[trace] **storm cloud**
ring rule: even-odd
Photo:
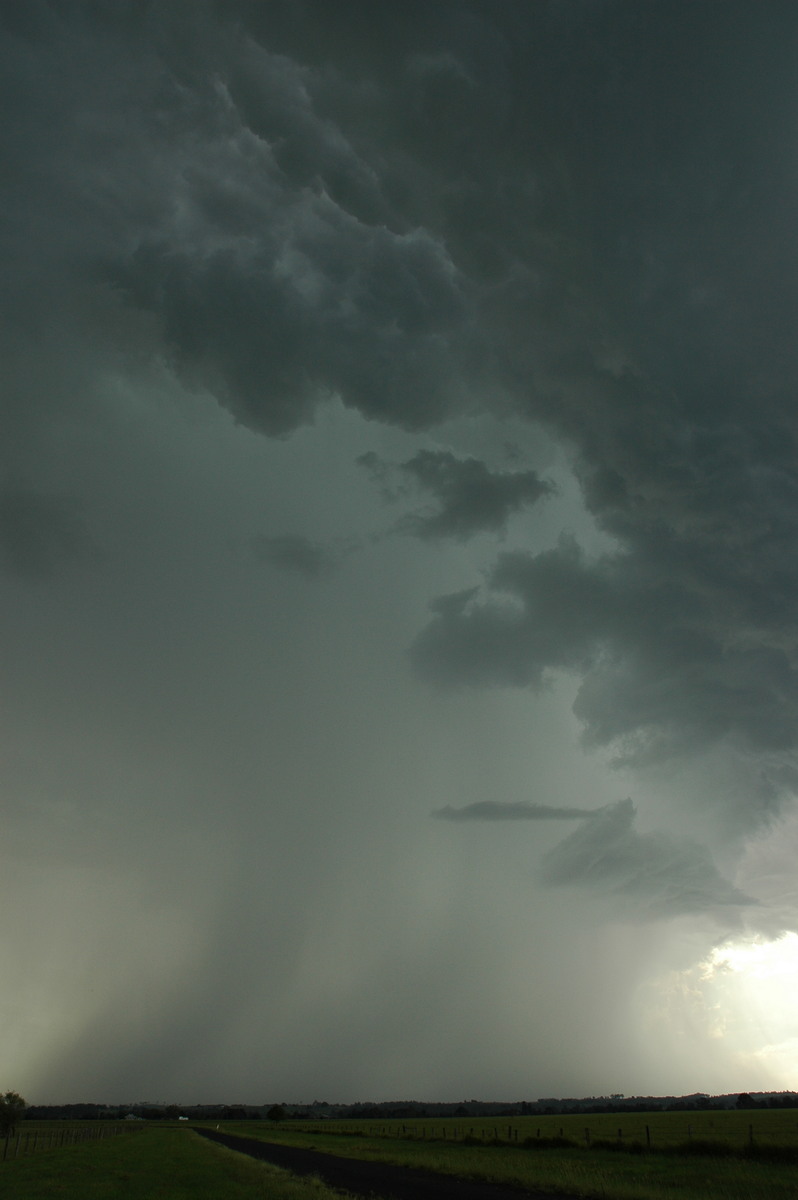
[[[395,474],[412,486],[432,494],[438,503],[437,510],[410,513],[398,521],[397,530],[428,540],[451,537],[463,540],[478,533],[502,533],[512,515],[553,491],[552,485],[540,479],[534,471],[491,471],[485,463],[474,458],[459,459],[449,451],[421,450],[412,458],[392,469],[371,451],[358,460],[380,485],[387,498],[395,498],[396,493],[389,483],[391,475]]]
[[[336,557],[330,550],[300,535],[283,534],[276,536],[256,539],[253,544],[256,554],[271,565],[312,578],[318,578],[328,574],[336,568]]]
[[[576,820],[593,817],[597,813],[591,810],[575,808],[561,808],[525,802],[509,802],[482,801],[461,807],[447,806],[433,811],[432,816],[443,820],[459,821]]]
[[[17,921],[6,933],[7,1087],[45,1099],[242,1101],[729,1090],[786,1085],[791,1067],[766,1067],[756,1039],[721,1042],[675,1018],[650,1039],[643,995],[710,956],[719,941],[798,928],[790,857],[798,787],[796,340],[795,6],[777,0],[503,4],[472,0],[396,4],[297,0],[95,5],[84,0],[0,1],[0,72],[3,82],[0,319],[0,582],[7,625],[3,742],[9,827],[3,867]]]
[[[547,885],[576,887],[600,896],[607,896],[622,902],[625,913],[635,911],[639,919],[672,916],[683,913],[699,913],[720,906],[750,905],[755,902],[722,877],[706,848],[688,838],[676,838],[661,832],[641,833],[634,828],[635,807],[628,798],[605,808],[589,826],[583,826],[567,837],[545,856],[541,869],[541,878]]]

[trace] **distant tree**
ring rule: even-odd
[[[754,1107],[754,1102],[750,1094],[746,1093],[742,1093],[738,1097],[736,1104],[737,1109],[746,1109]]]
[[[266,1112],[266,1118],[274,1122],[279,1122],[286,1119],[286,1112],[284,1106],[277,1104],[279,1105],[274,1105]]]
[[[17,1123],[24,1118],[27,1103],[19,1094],[10,1091],[0,1096],[0,1136],[8,1136],[13,1134]]]

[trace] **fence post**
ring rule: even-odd
[[[646,1134],[646,1143],[648,1148],[650,1148],[651,1142],[650,1134],[650,1130],[648,1125],[645,1126]]]
[[[585,1140],[586,1145],[590,1146],[590,1133],[589,1128],[586,1128],[584,1132]]]

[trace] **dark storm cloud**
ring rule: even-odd
[[[635,806],[629,798],[607,807],[567,837],[544,857],[540,876],[547,885],[584,888],[622,903],[643,918],[664,917],[756,903],[722,877],[705,846],[685,838],[676,838],[663,832],[641,833],[634,828]]]
[[[797,743],[794,598],[798,580],[793,551],[798,520],[794,388],[798,359],[792,325],[798,275],[792,225],[798,181],[791,165],[792,57],[798,22],[793,6],[712,3],[501,6],[464,0],[463,4],[348,7],[344,17],[320,3],[275,5],[167,6],[4,5],[4,85],[17,118],[2,130],[9,185],[4,195],[6,340],[12,356],[60,311],[66,373],[88,344],[104,370],[158,360],[257,430],[288,434],[333,395],[367,416],[410,429],[427,429],[453,414],[481,408],[543,422],[570,445],[587,506],[620,551],[597,562],[579,562],[571,550],[500,560],[488,580],[494,593],[437,615],[414,649],[421,671],[443,681],[535,685],[552,669],[584,674],[577,707],[589,739],[640,758],[732,738],[753,749],[789,750]],[[502,529],[510,513],[540,497],[543,484],[530,472],[493,472],[479,462],[423,450],[404,464],[405,478],[431,493],[439,507],[404,519],[405,529],[426,539]],[[15,435],[54,403],[45,387],[12,401],[4,418]]]
[[[595,817],[600,810],[590,810],[575,808],[549,806],[523,802],[512,803],[489,801],[482,801],[459,807],[445,806],[433,811],[432,816],[441,819],[455,821],[575,820]]]
[[[500,558],[483,596],[440,609],[413,649],[421,673],[448,683],[538,686],[549,671],[570,670],[584,677],[576,706],[589,742],[614,745],[621,756],[638,761],[728,741],[755,753],[792,750],[798,743],[798,680],[794,659],[798,487],[793,394],[797,363],[790,315],[796,308],[795,242],[790,230],[798,180],[783,148],[795,99],[790,64],[798,23],[790,6],[769,3],[755,15],[745,5],[633,6],[621,3],[571,11],[559,26],[558,80],[549,106],[538,107],[537,85],[517,86],[542,147],[557,126],[563,191],[556,242],[542,237],[557,175],[543,150],[535,159],[535,198],[527,202],[538,244],[518,240],[515,281],[493,291],[493,332],[521,409],[550,423],[571,440],[586,502],[602,530],[617,539],[619,552],[591,562],[569,545],[548,554]],[[527,35],[537,22],[542,44],[552,35],[555,6],[544,6],[526,27],[508,17],[532,57]],[[509,230],[522,205],[519,195],[489,230]]]
[[[363,226],[339,209],[326,194],[277,193],[258,212],[258,243],[253,248],[250,236],[213,229],[196,234],[208,247],[198,259],[194,247],[178,250],[171,241],[148,243],[114,276],[117,283],[139,306],[156,315],[186,377],[207,383],[243,422],[273,434],[286,433],[310,417],[317,403],[335,393],[368,416],[385,418],[410,427],[422,426],[454,409],[455,390],[449,375],[445,344],[463,320],[463,300],[456,275],[441,245],[423,231],[399,235]]]
[[[359,457],[358,462],[367,468],[389,499],[397,496],[390,486],[391,475],[397,475],[421,490],[431,493],[438,505],[437,510],[412,513],[399,520],[398,530],[426,540],[450,537],[464,540],[479,533],[504,531],[510,517],[554,490],[551,484],[543,480],[533,471],[491,471],[485,463],[473,457],[459,458],[447,450],[421,450],[412,458],[393,468],[371,452]]]
[[[563,1084],[562,1027],[580,1078],[591,1055],[617,1069],[594,1035],[640,978],[632,953],[615,973],[598,946],[587,978],[563,895],[548,893],[552,932],[506,920],[506,943],[489,911],[496,894],[525,903],[500,870],[469,881],[479,922],[428,845],[396,850],[404,797],[429,794],[452,767],[487,796],[492,768],[528,775],[534,757],[524,737],[509,745],[522,699],[489,749],[397,670],[398,653],[430,592],[443,591],[412,651],[418,672],[439,684],[536,688],[570,672],[587,741],[637,764],[711,746],[754,761],[746,828],[770,821],[796,783],[790,762],[798,742],[796,409],[795,69],[798,11],[793,3],[701,0],[579,2],[246,0],[95,3],[91,0],[0,0],[1,200],[0,354],[5,382],[0,447],[25,485],[0,500],[0,543],[13,601],[13,715],[35,769],[19,770],[35,813],[47,814],[74,756],[74,809],[119,816],[97,839],[103,891],[86,895],[81,872],[22,884],[21,903],[39,916],[31,949],[20,933],[17,962],[36,977],[19,1006],[30,1062],[46,1059],[45,1025],[68,1047],[64,1087],[117,1088],[163,1068],[166,1087],[246,1083],[254,1102],[265,1080],[371,1089],[460,1086],[459,1065],[505,1048],[512,1072],[479,1078],[524,1080],[550,1054],[551,1093]],[[484,545],[437,555],[375,536],[358,578],[341,570],[336,604],[314,606],[315,589],[264,588],[252,556],[228,553],[265,527],[256,514],[273,511],[308,530],[364,521],[351,485],[296,447],[265,445],[246,431],[287,439],[328,404],[348,464],[368,444],[405,461],[402,501],[423,488],[434,506],[404,527],[421,538],[497,533],[541,485],[519,460],[511,473],[417,449],[379,424],[431,438],[448,418],[476,418],[473,428],[540,423],[576,476],[606,552],[546,538],[485,568]],[[543,862],[543,880],[650,917],[738,908],[746,903],[698,843],[637,830],[630,803],[588,817]],[[116,553],[95,587],[33,590],[26,583],[86,555],[84,520]],[[338,550],[293,534],[260,543],[269,564],[313,576]],[[718,838],[741,831],[740,800],[694,789],[694,826],[722,807]],[[77,972],[74,950],[108,920],[96,961],[121,964],[107,993],[92,955]],[[509,965],[527,958],[542,986],[540,1033],[529,1040],[530,981]],[[481,806],[462,820],[543,819]],[[45,815],[17,831],[25,847],[53,829]],[[264,1029],[279,1031],[260,1062],[251,1052]],[[132,876],[119,887],[115,865],[124,856]],[[418,1007],[399,1005],[409,979]],[[442,912],[450,902],[460,942]]]
[[[160,354],[193,386],[209,388],[241,421],[270,434],[285,434],[310,418],[317,404],[335,394],[364,413],[411,428],[427,425],[460,408],[470,392],[477,334],[469,280],[453,263],[442,234],[396,213],[385,193],[377,147],[362,144],[330,113],[334,96],[357,105],[364,97],[338,71],[315,69],[261,44],[236,20],[236,11],[166,5],[159,10],[123,5],[97,13],[81,5],[36,4],[24,15],[4,6],[6,87],[21,121],[4,129],[9,188],[3,201],[8,248],[16,267],[8,304],[24,314],[55,301],[57,291],[43,298],[37,279],[89,293],[105,282],[160,342]],[[25,185],[33,175],[43,185],[33,193]]]
[[[787,646],[774,636],[766,642],[743,634],[729,609],[741,596],[711,596],[698,569],[688,581],[669,569],[668,557],[644,566],[634,555],[619,554],[589,561],[572,541],[536,556],[517,553],[502,556],[489,579],[491,594],[483,600],[474,591],[447,598],[412,650],[417,668],[432,679],[454,684],[540,686],[551,669],[576,671],[583,677],[574,708],[593,744],[615,744],[628,760],[644,761],[729,738],[754,751],[783,751],[795,746],[798,727],[798,681]]]
[[[256,539],[253,545],[256,553],[260,558],[274,566],[312,578],[320,578],[334,570],[338,561],[335,555],[327,548],[299,535],[283,535],[272,537],[263,537]]]

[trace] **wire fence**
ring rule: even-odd
[[[70,1124],[59,1127],[32,1129],[19,1128],[7,1134],[2,1143],[3,1147],[1,1161],[6,1161],[27,1155],[44,1151],[98,1140],[125,1133],[140,1132],[142,1126],[134,1126],[120,1122],[108,1122],[103,1124],[79,1125]]]
[[[418,1139],[472,1144],[513,1145],[551,1144],[560,1140],[591,1147],[598,1143],[606,1148],[611,1142],[618,1148],[637,1146],[662,1149],[713,1143],[726,1143],[731,1148],[780,1145],[794,1148],[798,1153],[798,1114],[794,1111],[757,1114],[757,1119],[744,1119],[750,1114],[690,1114],[689,1119],[671,1119],[677,1114],[650,1115],[632,1120],[608,1116],[588,1122],[575,1116],[506,1123],[484,1120],[450,1122],[440,1119],[425,1123],[397,1120],[382,1123],[378,1121],[326,1121],[322,1123],[290,1122],[290,1127],[308,1132],[341,1136]]]

